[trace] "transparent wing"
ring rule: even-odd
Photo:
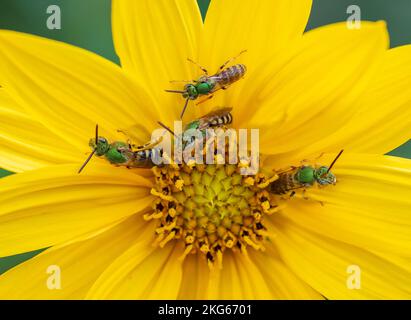
[[[123,135],[125,140],[129,143],[134,146],[141,146],[147,144],[150,140],[151,136],[151,132],[148,132],[142,125],[136,124],[131,126],[123,128],[119,128],[117,131]]]
[[[229,114],[232,110],[232,108],[230,107],[224,107],[212,111],[205,115],[200,118],[199,119],[200,124],[199,125],[199,129],[204,129],[209,126],[209,123],[213,120],[217,118],[219,118]]]

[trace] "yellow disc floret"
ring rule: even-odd
[[[264,188],[277,176],[269,177],[261,173],[253,177],[240,175],[239,167],[235,165],[181,165],[154,167],[153,170],[156,182],[151,192],[156,198],[153,204],[153,212],[144,216],[146,220],[157,219],[159,224],[156,230],[156,243],[161,247],[165,246],[170,240],[179,239],[185,243],[185,250],[182,259],[189,254],[201,252],[205,256],[211,268],[216,264],[221,267],[224,250],[240,251],[246,253],[248,246],[258,250],[264,250],[264,242],[267,237],[264,222],[265,215],[269,215],[277,211],[277,206],[272,196]]]

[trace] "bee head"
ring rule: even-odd
[[[195,85],[191,84],[187,84],[184,89],[183,97],[186,98],[188,98],[192,100],[196,99],[198,96],[198,91]]]
[[[329,168],[325,166],[320,166],[322,167],[317,168],[314,173],[315,180],[321,185],[335,184],[336,182],[336,178],[334,174],[330,171],[329,172]]]
[[[97,139],[90,139],[89,144],[90,147],[94,150],[97,156],[102,156],[107,153],[110,147],[108,140],[106,138],[102,137],[99,136]]]

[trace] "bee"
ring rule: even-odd
[[[303,165],[299,167],[291,167],[287,170],[278,173],[279,178],[271,183],[268,187],[269,192],[279,195],[287,194],[291,191],[290,197],[294,196],[296,189],[303,189],[311,187],[316,183],[322,186],[333,184],[334,186],[336,183],[336,176],[330,171],[344,150],[341,150],[329,167],[323,166],[316,167]]]
[[[204,116],[189,123],[185,127],[185,131],[192,130],[200,130],[202,135],[203,139],[206,139],[206,130],[212,128],[219,128],[228,125],[232,123],[233,119],[231,112],[232,108],[223,108],[213,111],[205,115]],[[191,137],[191,141],[187,141],[183,146],[183,148],[194,145],[195,143],[195,137]]]
[[[154,162],[154,158],[160,158],[163,154],[163,150],[159,148],[149,147],[148,148],[144,146],[140,146],[140,149],[136,150],[132,150],[129,148],[119,148],[119,151],[126,160],[127,158],[127,162],[121,165],[131,168],[151,168],[156,165],[159,165]],[[147,144],[152,146],[152,143]]]
[[[233,120],[233,117],[231,113],[232,108],[226,107],[211,112],[187,124],[184,128],[183,134],[177,136],[171,129],[159,121],[158,124],[160,125],[172,134],[172,135],[177,137],[176,141],[180,142],[184,140],[183,144],[183,150],[188,146],[194,145],[195,141],[195,137],[191,137],[191,140],[187,141],[183,139],[184,133],[189,130],[200,130],[203,138],[206,138],[206,130],[210,128],[214,128],[221,127],[231,124]]]
[[[150,168],[154,166],[153,159],[158,156],[162,156],[162,150],[154,147],[162,141],[162,137],[159,137],[156,141],[148,143],[142,146],[134,146],[127,142],[117,141],[111,143],[104,137],[98,135],[98,125],[96,125],[95,138],[89,140],[89,145],[92,149],[92,151],[77,173],[81,173],[84,168],[94,155],[100,157],[104,157],[112,164],[119,166],[125,166],[129,168]]]
[[[233,119],[231,112],[232,108],[227,107],[225,108],[218,109],[207,114],[198,119],[195,120],[189,123],[185,126],[185,130],[193,129],[197,129],[203,131],[209,128],[219,127],[231,124]]]
[[[212,98],[215,92],[222,89],[225,90],[232,84],[243,78],[247,70],[246,66],[243,64],[237,64],[226,68],[227,64],[238,58],[242,54],[247,51],[243,49],[237,56],[230,59],[223,64],[214,75],[209,76],[207,70],[192,60],[188,58],[188,61],[198,66],[204,73],[198,80],[186,81],[181,82],[189,82],[185,85],[183,90],[164,90],[168,92],[181,94],[186,99],[185,104],[181,113],[180,118],[182,118],[188,105],[189,100],[195,100],[202,96],[207,96],[207,98],[197,103],[198,104],[202,103]]]

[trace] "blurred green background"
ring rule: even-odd
[[[0,29],[8,29],[31,33],[66,42],[95,52],[117,63],[118,59],[114,51],[111,35],[110,10],[111,0],[0,0]],[[383,20],[387,22],[390,34],[392,47],[411,43],[411,0],[397,0],[393,1],[381,0],[314,0],[313,9],[307,30],[323,25],[347,19],[347,7],[354,4],[360,7],[363,20]],[[49,5],[57,5],[61,8],[62,30],[49,30],[46,25],[47,15],[46,10]],[[15,265],[33,256],[39,251],[4,258],[0,258],[0,274]],[[389,153],[398,156],[411,158],[411,142],[410,142]],[[203,16],[205,16],[210,0],[198,0]],[[0,170],[0,177],[12,174],[4,170]]]

